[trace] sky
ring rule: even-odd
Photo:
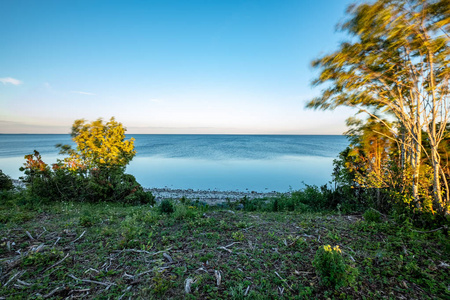
[[[320,93],[321,88],[310,85],[319,72],[311,67],[311,60],[335,50],[346,37],[343,33],[336,31],[336,25],[345,19],[345,8],[354,1],[347,0],[207,0],[115,1],[79,0],[75,1],[19,0],[1,0],[0,8],[0,133],[69,133],[74,119],[94,120],[100,118],[107,120],[113,116],[128,129],[127,133],[168,134],[341,134],[346,131],[345,120],[354,113],[347,107],[325,112],[306,109],[305,104]]]

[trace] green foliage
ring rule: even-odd
[[[178,220],[188,219],[192,219],[196,217],[197,215],[197,209],[193,206],[188,206],[184,204],[179,204],[175,206],[175,209],[173,213],[173,217]]]
[[[240,231],[235,231],[237,232],[232,233],[232,238],[237,241],[243,241],[245,237],[244,238],[244,234]]]
[[[48,266],[54,263],[63,257],[63,252],[61,251],[56,250],[52,249],[51,251],[39,252],[34,253],[30,253],[26,256],[22,258],[21,265],[24,266],[28,266],[39,267]]]
[[[63,168],[59,169],[58,168],[49,172],[44,176],[34,176],[28,179],[30,191],[35,195],[44,199],[51,201],[59,200],[87,202],[120,202],[134,204],[147,204],[154,205],[155,202],[154,197],[150,192],[145,191],[132,175],[123,173],[120,169],[106,171],[98,170],[90,174],[90,176],[82,176],[82,175]]]
[[[450,192],[448,186],[447,153],[440,144],[448,138],[448,122],[450,115],[448,108],[450,93],[448,82],[450,57],[449,12],[449,0],[426,0],[394,1],[378,0],[349,6],[347,20],[339,25],[340,29],[348,33],[351,38],[341,44],[335,52],[323,56],[311,63],[321,71],[313,84],[325,86],[321,94],[306,105],[311,108],[327,110],[342,106],[352,107],[367,114],[369,118],[364,122],[349,119],[351,144],[343,165],[349,172],[340,174],[342,179],[354,181],[349,186],[362,190],[366,197],[357,200],[368,200],[380,210],[388,211],[393,204],[386,196],[386,191],[393,191],[412,195],[415,213],[448,215],[450,208]]]
[[[265,299],[381,299],[387,295],[393,298],[418,299],[447,299],[450,295],[447,284],[450,245],[447,233],[442,230],[425,233],[417,232],[424,229],[412,227],[411,222],[400,225],[389,222],[377,223],[362,221],[356,216],[342,216],[328,212],[309,213],[285,212],[257,211],[247,212],[243,210],[233,213],[226,209],[210,207],[203,217],[203,206],[186,206],[174,201],[175,212],[169,216],[160,214],[159,207],[125,205],[121,203],[50,202],[37,204],[31,199],[20,200],[19,193],[30,194],[27,190],[9,194],[8,199],[0,199],[0,216],[6,223],[0,224],[0,254],[4,260],[15,262],[3,270],[3,284],[16,275],[14,284],[0,286],[0,297],[29,298],[31,294],[47,295],[59,286],[78,286],[82,289],[89,289],[90,294],[113,299],[123,298],[142,299],[179,299],[187,278],[192,278],[191,293],[182,295],[188,299],[218,299],[222,298]],[[342,280],[339,272],[323,272],[341,279],[343,288],[336,290],[341,284],[337,279],[326,286],[312,262],[321,243],[345,245],[344,264],[357,267],[359,272],[356,282],[350,287],[352,280]],[[72,275],[82,280],[91,280],[113,285],[105,291],[105,285],[76,280],[66,275]],[[67,289],[60,289],[51,297],[56,298],[65,297]],[[216,274],[220,274],[222,279],[218,287]],[[188,217],[189,211],[196,212],[194,217]],[[138,282],[124,274],[138,277]],[[24,286],[21,282],[32,283],[32,286]],[[174,263],[169,262],[168,255],[173,259]],[[32,234],[33,241],[25,232]],[[127,289],[132,282],[133,288]]]
[[[12,190],[14,187],[13,183],[10,177],[2,172],[2,170],[0,170],[0,191],[5,191]]]
[[[365,211],[363,215],[364,219],[368,222],[375,222],[377,223],[381,221],[381,213],[373,209],[369,209]]]
[[[77,150],[73,150],[69,145],[57,145],[61,150],[61,154],[70,154],[67,158],[61,160],[50,169],[48,165],[42,161],[41,156],[38,151],[25,156],[26,161],[20,169],[25,173],[24,182],[28,183],[28,187],[32,194],[50,201],[61,200],[69,200],[85,202],[116,202],[114,201],[133,204],[155,204],[154,196],[149,192],[145,191],[132,175],[124,173],[125,167],[131,160],[135,154],[133,139],[126,141],[122,124],[117,122],[113,118],[104,125],[101,119],[88,124],[83,120],[76,120],[72,129],[72,136],[77,145]]]
[[[172,201],[168,200],[169,199],[166,199],[162,200],[159,206],[159,209],[160,213],[168,214],[168,215],[173,213],[175,210]]]
[[[326,245],[319,248],[316,252],[313,262],[317,275],[319,276],[323,285],[331,287],[337,289],[351,284],[355,281],[357,274],[357,269],[350,266],[345,263],[342,253],[339,246],[331,247],[330,245]]]

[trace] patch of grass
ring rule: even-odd
[[[284,209],[275,212],[271,209],[255,210],[249,208],[248,199],[244,203],[244,209],[234,210],[215,208],[186,199],[172,202],[174,210],[171,214],[161,213],[161,209],[156,207],[109,203],[98,204],[62,202],[37,206],[27,204],[29,200],[8,199],[0,202],[0,213],[4,221],[0,226],[0,297],[21,298],[63,298],[70,297],[106,299],[110,298],[135,299],[248,299],[357,298],[380,299],[390,298],[425,299],[449,299],[448,280],[450,243],[448,235],[441,231],[421,233],[407,224],[401,226],[390,222],[372,222],[360,215],[348,215]],[[340,248],[343,261],[358,269],[359,273],[352,285],[342,284],[324,285],[313,264],[317,249],[329,244]],[[188,278],[191,282],[189,295],[184,291]],[[265,199],[266,208],[273,204],[273,200]]]

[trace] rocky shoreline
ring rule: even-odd
[[[183,197],[192,200],[196,200],[207,203],[211,205],[216,205],[222,203],[226,203],[228,200],[234,202],[246,197],[251,200],[256,199],[272,197],[278,196],[281,194],[289,194],[287,193],[281,193],[273,191],[271,192],[242,191],[230,191],[208,190],[179,189],[161,188],[154,188],[150,189],[144,189],[151,192],[155,197],[156,201],[160,201],[164,199],[179,199]]]

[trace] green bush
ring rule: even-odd
[[[14,187],[13,183],[11,179],[8,175],[4,174],[2,170],[0,170],[0,191],[7,191],[13,189]]]
[[[377,223],[381,221],[381,213],[373,209],[369,209],[365,211],[363,215],[364,219],[368,222],[375,222]]]
[[[316,253],[315,257],[313,261],[313,265],[323,285],[337,289],[348,285],[354,283],[357,273],[357,269],[350,266],[345,263],[342,253],[339,246],[331,247],[330,245],[326,245],[319,248]]]
[[[160,213],[171,214],[175,211],[174,208],[174,207],[171,201],[167,199],[163,199],[165,200],[162,200],[159,206],[159,209]]]
[[[174,210],[173,217],[178,220],[185,219],[190,219],[195,218],[196,214],[196,208],[192,206],[187,206],[183,204],[178,204],[180,205],[176,205]]]
[[[71,200],[83,202],[94,202],[107,201],[137,204],[154,204],[155,200],[152,194],[144,190],[132,175],[124,173],[126,166],[136,154],[134,147],[134,139],[125,140],[125,128],[113,118],[104,125],[102,119],[87,124],[84,120],[76,120],[72,128],[72,138],[77,145],[77,149],[72,149],[70,145],[56,145],[60,150],[60,154],[68,154],[69,156],[50,166],[45,163],[38,151],[34,150],[33,154],[25,155],[25,162],[20,169],[26,175],[21,179],[28,184],[28,189],[32,194],[44,199],[52,201],[59,200]]]
[[[57,169],[49,171],[44,176],[40,175],[25,179],[29,184],[28,186],[32,194],[47,200],[52,201],[62,200],[67,201],[90,202],[120,202],[132,204],[146,204],[155,205],[155,199],[151,192],[145,191],[132,175],[123,173],[121,169],[113,170],[98,170],[92,173],[88,176],[84,176],[79,172],[75,172],[64,169]]]

